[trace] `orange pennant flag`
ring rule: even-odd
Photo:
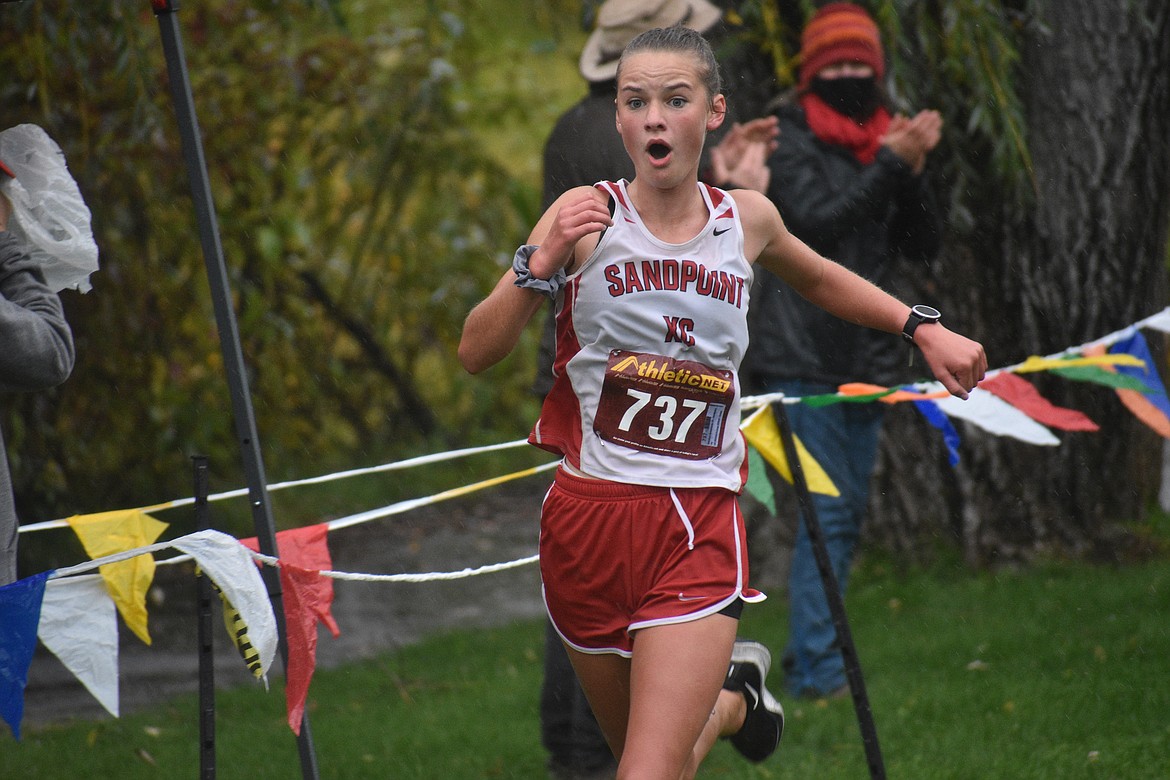
[[[327,543],[328,525],[324,523],[278,532],[276,536],[278,556],[282,564],[287,563],[312,571],[332,570],[332,562]],[[336,639],[340,634],[340,630],[331,613],[331,607],[333,599],[333,587],[331,578],[322,578],[317,585],[319,592],[314,601],[322,606],[319,617]],[[256,537],[251,537],[240,541],[244,546],[256,552],[260,550]]]
[[[286,674],[286,707],[288,722],[293,732],[300,735],[308,689],[315,670],[317,641],[317,623],[322,614],[328,614],[328,605],[322,605],[318,599],[322,589],[320,583],[331,583],[330,579],[320,575],[318,571],[305,569],[283,562],[278,569],[282,585],[289,658]]]
[[[927,393],[922,393],[901,389],[890,392],[889,388],[865,383],[856,382],[840,385],[838,390],[841,394],[849,396],[876,395],[886,393],[876,400],[889,404],[911,401],[917,401],[944,398],[950,395],[949,391],[944,390]]]

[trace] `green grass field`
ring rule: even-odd
[[[1163,561],[1122,568],[1059,564],[1020,574],[972,574],[956,567],[899,575],[871,562],[860,566],[848,598],[850,621],[863,666],[889,778],[1131,778],[1135,780],[1170,777],[1170,687],[1167,682],[1167,651],[1170,646],[1170,565]],[[314,741],[321,778],[543,778],[537,712],[543,633],[540,623],[528,622],[508,627],[438,636],[394,654],[317,674],[309,696]],[[26,729],[19,744],[6,731],[0,739],[0,778],[174,778],[199,776],[197,700],[188,696],[118,720]],[[726,744],[717,745],[701,776],[727,778],[869,778],[855,715],[850,700],[807,702],[784,699],[789,724],[779,753],[763,765],[748,765]],[[301,777],[295,741],[285,722],[281,680],[276,678],[271,691],[251,687],[220,692],[217,702],[217,777],[251,779]],[[744,615],[742,634],[765,641],[778,652],[786,632],[783,598],[780,594]]]

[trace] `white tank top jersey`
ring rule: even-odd
[[[753,267],[745,260],[743,231],[736,203],[727,192],[698,183],[709,212],[708,224],[692,239],[682,244],[665,243],[651,234],[635,211],[624,180],[594,185],[612,198],[613,225],[604,231],[595,251],[569,278],[557,299],[555,380],[528,441],[563,456],[568,466],[590,476],[625,483],[684,488],[721,487],[739,493],[746,478],[746,446],[740,430],[739,366],[748,343],[747,314]]]

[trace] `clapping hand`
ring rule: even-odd
[[[745,123],[735,123],[717,146],[711,149],[711,164],[713,181],[721,185],[729,184],[734,187],[765,192],[770,178],[770,171],[766,164],[767,158],[777,149],[779,132],[777,116],[771,116],[751,120]]]
[[[943,121],[939,112],[932,110],[923,110],[911,118],[899,114],[893,117],[881,142],[908,164],[916,175],[921,174],[925,166],[927,154],[935,148],[940,140]]]

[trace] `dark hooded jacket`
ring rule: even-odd
[[[872,164],[863,165],[846,148],[821,142],[809,128],[802,107],[791,101],[776,111],[780,121],[779,147],[769,161],[771,176],[768,195],[778,208],[789,230],[823,255],[838,262],[886,290],[898,293],[897,279],[927,273],[940,244],[940,220],[924,176],[915,176],[907,163],[883,146]],[[798,379],[835,385],[860,381],[888,386],[914,379],[907,371],[909,347],[900,337],[847,323],[803,299],[775,276],[757,264],[750,306],[751,341],[742,370],[746,393],[762,393],[774,381]]]

